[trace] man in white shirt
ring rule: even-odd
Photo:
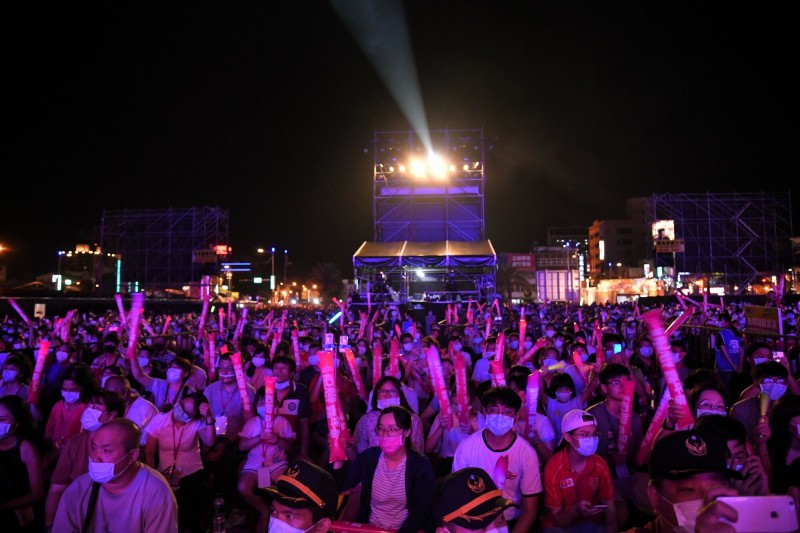
[[[131,389],[129,381],[125,377],[119,376],[111,376],[106,381],[104,389],[109,391],[119,393],[125,401],[126,406],[125,417],[137,424],[142,433],[142,439],[140,443],[143,447],[146,443],[144,431],[152,418],[158,413],[158,409],[150,402]]]

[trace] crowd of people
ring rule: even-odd
[[[679,299],[651,310],[632,304],[578,306],[556,302],[515,307],[493,302],[462,302],[448,307],[444,318],[392,304],[333,308],[218,309],[170,315],[145,311],[139,322],[122,307],[99,314],[76,311],[63,319],[7,316],[0,328],[0,519],[4,531],[245,531],[527,532],[724,531],[739,517],[719,496],[791,495],[800,505],[800,400],[797,304],[781,303],[785,335],[779,339],[748,334],[744,304],[703,305]],[[684,314],[692,317],[663,337],[644,317],[649,311],[667,326]],[[334,388],[326,387],[327,353],[332,353]],[[337,416],[332,417],[330,391],[335,389]]]

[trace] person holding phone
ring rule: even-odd
[[[614,503],[614,488],[608,464],[596,453],[599,438],[596,418],[584,410],[576,409],[568,412],[563,418],[562,425],[563,437],[556,452],[545,465],[543,479],[546,511],[542,517],[542,533],[571,532],[613,533],[617,531],[617,520]]]

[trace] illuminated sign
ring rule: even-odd
[[[193,263],[216,263],[217,259],[217,254],[215,250],[209,249],[201,249],[192,251]]]
[[[231,248],[227,245],[221,244],[219,244],[214,246],[214,252],[218,255],[228,255],[232,252]]]
[[[673,220],[660,220],[654,222],[652,225],[652,236],[654,240],[675,240],[675,229]]]
[[[508,265],[511,267],[516,268],[522,271],[536,271],[536,265],[535,254],[510,254],[508,257]]]
[[[247,262],[227,262],[221,264],[221,267],[224,272],[250,272],[251,268],[251,263]]]
[[[685,249],[685,245],[684,240],[680,239],[658,239],[654,241],[656,253],[684,253]]]

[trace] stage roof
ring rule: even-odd
[[[496,263],[496,253],[490,241],[486,240],[477,242],[455,241],[417,242],[408,241],[388,242],[382,243],[365,241],[353,256],[354,267],[378,267],[385,268],[406,266],[431,268],[440,267],[494,267]]]

